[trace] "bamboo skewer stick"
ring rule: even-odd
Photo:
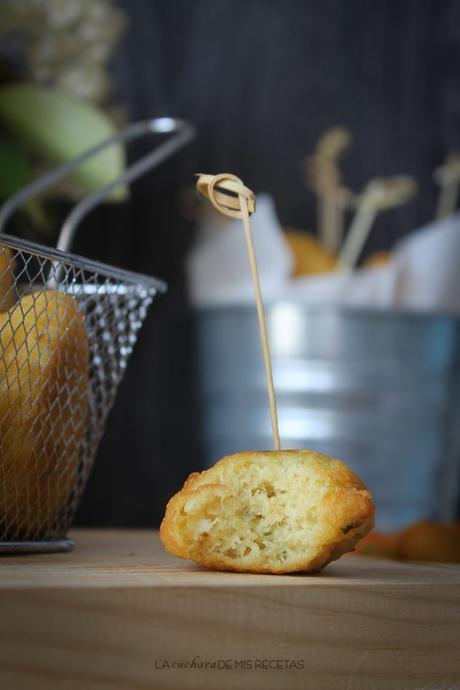
[[[353,270],[356,265],[360,255],[371,229],[377,215],[377,211],[371,208],[367,208],[365,204],[360,203],[353,218],[346,238],[339,255],[338,260],[339,267],[343,269]]]
[[[240,197],[242,212],[242,216],[253,281],[256,298],[256,303],[260,335],[262,347],[267,384],[272,428],[274,449],[279,451],[281,447],[277,414],[276,398],[274,388],[272,368],[265,314],[262,298],[255,251],[249,217],[248,208],[244,198]]]
[[[250,214],[255,213],[255,196],[251,190],[244,186],[241,180],[234,175],[225,173],[216,176],[208,175],[200,175],[197,184],[197,189],[200,194],[208,199],[218,211],[229,217],[242,220],[243,224],[255,294],[259,328],[266,378],[272,427],[273,443],[275,451],[281,449],[275,390],[274,389],[272,368],[269,344],[266,321],[256,257],[250,220]]]
[[[318,195],[318,218],[319,234],[322,244],[328,249],[333,252],[337,251],[343,237],[343,208],[339,202],[339,196],[334,190],[328,193],[320,192]]]
[[[319,235],[322,245],[332,252],[337,252],[343,237],[344,211],[352,195],[344,186],[338,164],[339,159],[349,147],[351,142],[351,133],[343,127],[335,127],[323,133],[318,142],[314,154],[306,160],[306,183],[317,193],[317,211]]]
[[[456,152],[450,154],[444,164],[435,170],[434,177],[435,182],[440,186],[440,190],[438,200],[435,216],[436,219],[441,219],[453,214],[457,206],[459,197],[460,179],[460,152]]]
[[[376,217],[380,211],[403,205],[415,195],[417,188],[415,181],[409,176],[402,175],[386,178],[376,178],[370,181],[358,199],[356,211],[347,235],[338,257],[338,264],[342,269],[351,270],[355,267]]]

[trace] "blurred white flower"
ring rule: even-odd
[[[112,91],[112,86],[107,66],[117,44],[127,25],[126,16],[114,0],[2,0],[2,22],[0,26],[0,36],[14,35],[16,46],[31,78],[38,83],[55,84],[74,97],[98,105],[107,105]]]

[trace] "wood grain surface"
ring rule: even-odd
[[[460,566],[398,563],[350,555],[331,565],[320,575],[262,576],[213,572],[166,555],[155,532],[78,530],[73,533],[76,543],[73,553],[0,558],[0,688],[7,690],[103,690],[186,689],[291,690],[460,690]]]

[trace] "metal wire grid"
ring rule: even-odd
[[[0,236],[0,550],[65,548],[65,537],[74,515],[120,382],[148,308],[156,292],[164,290],[164,285],[155,279],[107,267],[101,264],[10,237]]]

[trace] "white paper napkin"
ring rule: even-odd
[[[198,238],[195,246],[187,259],[187,270],[190,298],[194,305],[254,301],[254,294],[243,228],[240,220],[227,219],[216,212],[205,216],[198,230]],[[256,212],[251,218],[254,242],[262,291],[265,298],[276,296],[289,279],[293,262],[290,250],[284,238],[282,229],[277,216],[272,198],[266,194],[258,194]]]

